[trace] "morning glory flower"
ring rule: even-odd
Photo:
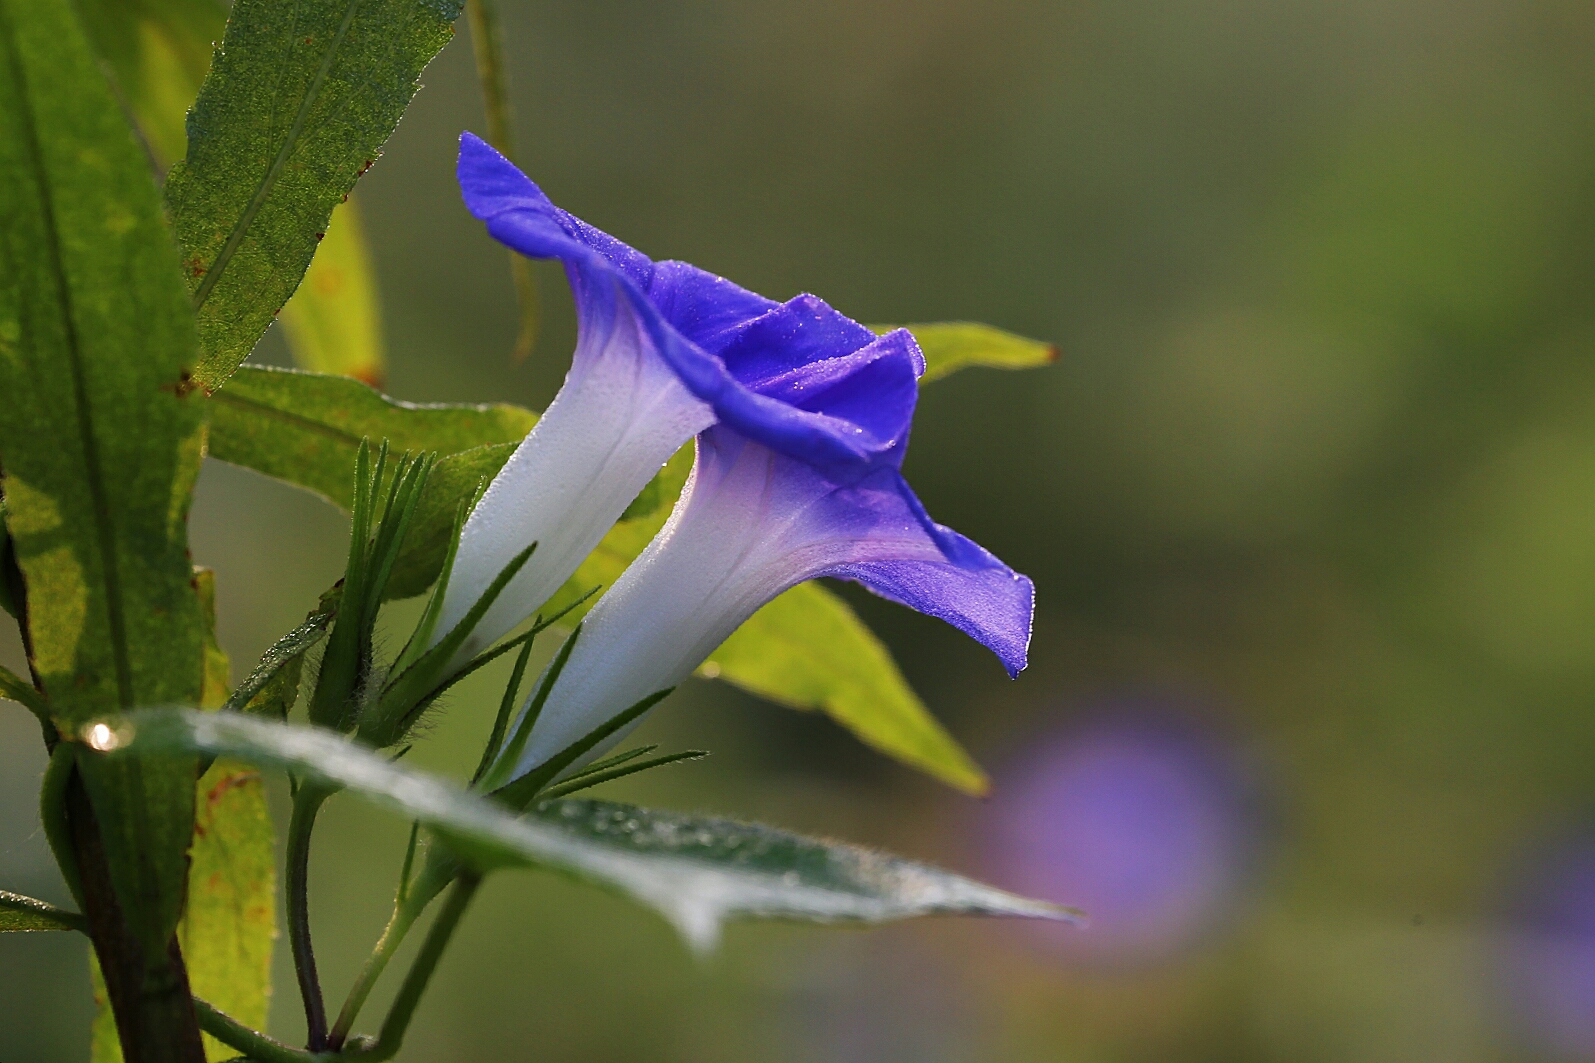
[[[453,658],[458,666],[527,618],[557,591],[671,454],[702,430],[717,423],[787,441],[822,464],[868,463],[900,441],[872,430],[870,418],[795,405],[781,396],[774,378],[809,362],[850,355],[875,339],[871,333],[808,295],[780,304],[684,263],[652,260],[554,206],[540,189],[486,143],[469,133],[462,135],[458,174],[466,205],[496,239],[529,257],[558,259],[565,265],[577,306],[579,334],[571,368],[557,397],[491,484],[466,521],[429,644],[436,644],[456,626],[504,568],[533,542],[536,550],[477,623]],[[912,406],[913,378],[905,374],[898,387]]]
[[[972,541],[932,521],[899,472],[924,360],[909,333],[899,330],[842,355],[821,346],[754,344],[724,350],[725,363],[754,391],[783,409],[764,422],[718,423],[698,436],[695,469],[666,526],[589,613],[545,700],[511,775],[524,774],[647,697],[682,681],[755,611],[791,586],[822,575],[852,580],[891,600],[948,621],[994,651],[1012,676],[1025,667],[1033,604],[1033,584]],[[866,456],[843,461],[829,444],[789,432],[789,412],[821,415],[839,431],[890,442]],[[588,753],[597,756],[624,736],[621,731]]]

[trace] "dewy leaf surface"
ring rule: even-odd
[[[1055,362],[1059,353],[1054,345],[1025,338],[985,324],[966,322],[949,322],[932,324],[892,325],[871,325],[871,329],[880,335],[902,326],[909,329],[918,343],[926,359],[926,370],[921,379],[921,384],[929,383],[962,368],[973,366],[1009,369],[1020,369],[1040,367]]]
[[[820,709],[870,746],[967,793],[984,796],[990,786],[985,775],[928,710],[909,685],[885,647],[846,603],[816,581],[792,588],[763,607],[725,641],[698,673],[722,679],[747,691],[795,709]]]
[[[0,890],[0,933],[69,930],[85,930],[85,921],[81,915],[58,908],[51,904],[5,890]]]
[[[195,377],[208,391],[221,385],[244,359],[300,282],[333,210],[377,156],[417,89],[421,70],[451,38],[460,0],[235,0],[220,49],[188,120],[187,156],[171,170],[166,191],[199,321],[203,357]]]
[[[66,725],[138,705],[198,703],[203,673],[204,629],[187,553],[186,516],[202,453],[202,399],[185,384],[197,353],[193,318],[147,162],[91,53],[68,0],[0,0],[0,320],[0,455],[7,522],[26,587],[33,664],[56,719]],[[111,764],[86,754],[77,758],[101,827],[112,877],[128,919],[153,955],[161,955],[178,919],[192,822],[194,761]]]
[[[617,890],[663,913],[697,946],[709,946],[725,920],[741,916],[876,922],[936,912],[1076,919],[1078,912],[1020,897],[919,863],[846,844],[807,838],[763,826],[580,800],[549,802],[527,818],[517,818],[498,804],[355,745],[333,732],[226,713],[149,710],[119,721],[115,756],[209,753],[299,772],[358,794],[376,804],[430,827],[477,867],[536,866],[565,873]]]

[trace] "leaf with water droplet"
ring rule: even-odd
[[[330,731],[231,714],[206,714],[175,710],[152,710],[124,716],[118,723],[119,744],[113,756],[207,753],[290,770],[351,792],[429,827],[478,869],[535,865],[614,889],[663,913],[697,949],[712,947],[724,922],[737,917],[785,918],[822,922],[876,922],[937,913],[992,915],[1080,921],[1077,911],[1011,894],[928,865],[846,843],[809,838],[778,829],[724,819],[649,810],[602,801],[566,800],[546,802],[522,819],[488,799],[354,745]]]

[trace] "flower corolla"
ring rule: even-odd
[[[889,599],[952,623],[994,651],[1012,676],[1025,666],[1033,603],[1033,585],[974,542],[932,521],[900,473],[925,360],[906,329],[880,337],[809,294],[776,303],[682,262],[656,262],[557,208],[518,169],[469,133],[461,142],[460,181],[468,206],[496,238],[524,254],[562,260],[575,293],[580,331],[572,367],[557,398],[490,486],[464,526],[438,630],[449,631],[509,560],[535,541],[539,547],[478,625],[460,656],[469,656],[526,618],[560,587],[665,459],[696,434],[695,468],[665,527],[591,611],[547,691],[528,737],[509,744],[517,761],[494,772],[500,779],[523,774],[650,695],[681,682],[758,608],[797,583],[823,575],[852,580]],[[586,754],[595,757],[622,736],[620,732]]]

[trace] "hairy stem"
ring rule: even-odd
[[[324,789],[305,783],[296,791],[290,821],[286,862],[286,894],[288,930],[297,979],[305,1011],[308,1048],[312,1053],[327,1049],[327,1022],[312,943],[308,906],[308,867],[311,839],[317,812],[330,793]]]

